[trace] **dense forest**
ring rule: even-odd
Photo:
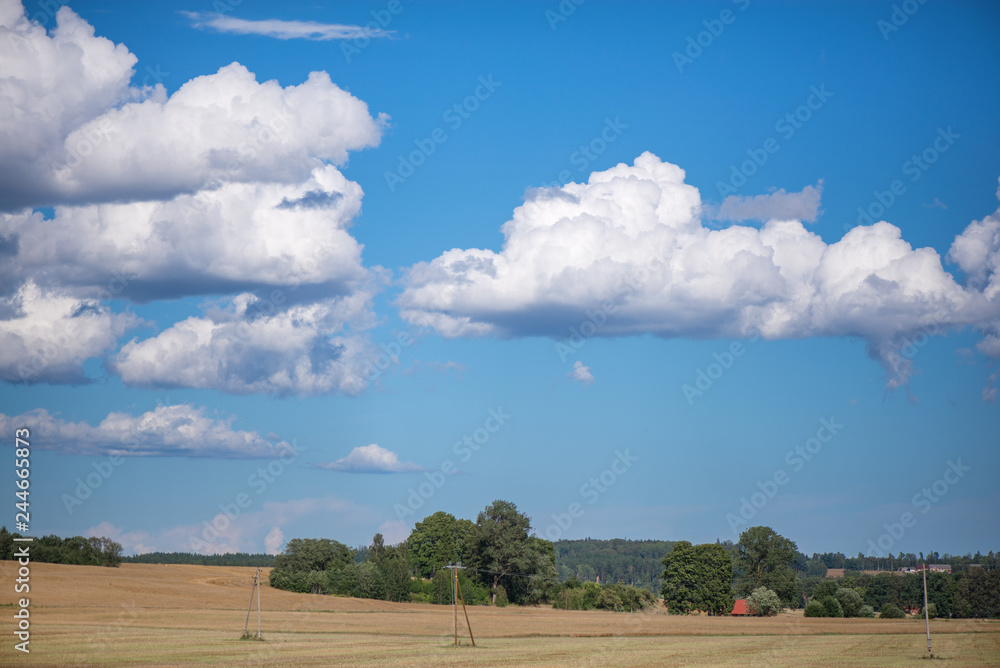
[[[565,581],[574,576],[582,582],[621,583],[644,588],[656,594],[660,591],[663,568],[662,559],[672,548],[674,541],[613,539],[601,540],[587,538],[582,540],[561,540],[554,543],[555,559],[560,581]]]
[[[144,554],[125,557],[121,560],[126,563],[179,564],[213,565],[220,566],[251,566],[270,567],[274,565],[275,555],[259,553],[231,553],[206,555],[176,552],[151,552]]]
[[[122,559],[122,547],[119,543],[103,537],[85,537],[79,536],[64,538],[54,535],[41,536],[28,543],[15,543],[14,539],[22,537],[17,533],[10,533],[5,526],[0,529],[0,559],[7,560],[13,559],[17,544],[30,546],[30,561],[52,563],[117,567]]]

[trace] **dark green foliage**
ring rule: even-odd
[[[875,612],[873,607],[869,605],[862,605],[859,611],[858,616],[862,618],[875,618]]]
[[[589,582],[581,584],[577,582],[572,584],[565,583],[552,595],[553,607],[561,609],[583,610],[602,609],[627,612],[639,611],[656,604],[656,598],[646,589],[623,584],[601,585]]]
[[[906,616],[902,609],[892,603],[886,603],[882,608],[879,617],[885,619],[902,619]]]
[[[275,555],[259,553],[231,553],[206,555],[176,552],[169,553],[159,552],[151,552],[146,554],[123,557],[122,563],[189,564],[225,566],[251,566],[270,567],[274,565]]]
[[[804,613],[804,617],[827,617],[827,611],[824,605],[819,600],[812,600],[805,606]]]
[[[645,588],[657,595],[661,589],[662,558],[674,545],[674,541],[612,539],[608,540],[585,539],[581,540],[560,540],[555,543],[555,558],[560,579],[576,578],[581,581],[595,581],[599,577],[602,583],[619,582]]]
[[[730,614],[734,603],[731,584],[733,576],[732,562],[728,551],[719,544],[706,544],[694,546],[687,541],[678,541],[668,554],[663,557],[662,596],[670,614],[686,614],[692,611],[704,611],[711,615]]]
[[[758,587],[765,587],[776,592],[786,606],[797,605],[798,591],[794,570],[790,567],[795,563],[798,554],[796,543],[779,535],[769,527],[757,526],[749,528],[742,533],[736,547],[736,554],[734,568],[737,577],[736,590],[741,595],[747,595]]]
[[[472,556],[472,542],[475,525],[469,520],[460,520],[446,512],[436,512],[415,525],[407,541],[411,561],[419,577],[430,578],[437,569],[452,563],[470,563]]]
[[[855,589],[849,588],[838,588],[835,594],[836,600],[840,603],[844,617],[857,617],[863,602],[861,595]]]
[[[966,572],[956,584],[954,600],[954,613],[958,616],[972,618],[1000,618],[1000,569],[996,569],[987,571],[981,568],[973,568]]]
[[[826,616],[829,617],[839,618],[844,617],[844,612],[839,600],[834,597],[829,596],[819,599],[819,601],[824,607],[826,611]]]
[[[30,559],[35,562],[114,567],[119,566],[122,560],[122,545],[108,538],[77,536],[63,539],[55,535],[47,535],[33,540],[30,549]],[[0,559],[8,560],[13,559],[16,550],[14,537],[22,537],[17,533],[11,533],[4,527],[0,527]]]
[[[386,584],[383,575],[376,565],[373,562],[370,561],[357,565],[358,589],[358,596],[362,598],[380,599],[384,599],[386,595]]]
[[[515,504],[498,499],[479,513],[473,534],[473,558],[483,581],[491,586],[495,596],[495,601],[499,606],[501,586],[507,601],[515,603],[535,603],[546,600],[556,582],[553,545],[549,542],[530,535],[530,518],[517,511]]]

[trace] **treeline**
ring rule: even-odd
[[[977,565],[990,570],[1000,567],[1000,553],[981,554],[978,550],[975,554],[957,555],[932,551],[927,553],[898,553],[898,555],[878,556],[867,556],[859,553],[856,557],[847,557],[842,553],[814,553],[810,559],[801,554],[796,565],[797,570],[805,571],[815,564],[820,564],[827,569],[843,569],[847,571],[897,571],[902,567],[913,568],[924,563],[933,564],[945,564],[953,566],[953,572],[961,572]],[[819,574],[811,571],[810,575]]]
[[[447,574],[440,574],[444,566],[460,562],[463,566],[463,592],[469,600],[478,602],[482,597],[495,604],[543,602],[558,583],[552,543],[531,535],[530,518],[519,512],[513,503],[497,500],[480,512],[475,523],[443,512],[436,513],[417,523],[406,542],[387,547],[381,534],[376,534],[365,558],[358,562],[359,553],[332,539],[292,539],[276,559],[270,577],[271,586],[294,591],[344,595],[398,601],[436,599],[435,581],[439,583]],[[429,580],[431,584],[412,584],[411,576]]]
[[[583,584],[574,576],[560,586],[553,543],[532,535],[530,518],[519,512],[514,504],[499,499],[480,512],[475,522],[438,511],[416,524],[407,540],[397,545],[385,546],[382,534],[376,534],[370,547],[352,550],[332,539],[292,539],[277,558],[269,578],[273,587],[294,591],[400,601],[413,601],[446,604],[452,602],[454,574],[447,566],[461,564],[458,577],[463,599],[470,604],[536,604],[549,602],[570,609],[640,610],[656,601],[651,592],[624,584],[601,586],[594,583]]]
[[[806,617],[874,617],[877,611],[880,617],[893,618],[923,611],[923,574],[880,573],[873,575],[855,572],[840,578],[826,578],[819,575],[802,576],[802,556],[794,542],[765,527],[750,527],[741,534],[738,542],[695,545],[680,540],[664,558],[662,595],[669,613],[682,614],[698,611],[713,615],[729,614],[736,598],[744,598],[750,614],[772,615],[787,607],[804,607]],[[1000,570],[968,566],[963,572],[951,573],[927,573],[928,614],[939,617],[1000,618]],[[816,561],[825,572],[826,567],[822,560],[807,560],[810,569]]]
[[[971,568],[958,573],[927,572],[928,613],[933,617],[960,618],[1000,618],[1000,569]],[[875,575],[855,573],[844,577],[813,581],[809,578],[802,584],[811,602],[805,607],[808,615],[810,605],[831,595],[833,588],[855,590],[863,604],[885,616],[888,610],[889,616],[897,615],[896,610],[923,613],[923,574],[912,573],[908,574],[882,573]],[[834,614],[821,615],[813,614],[808,616],[855,616],[847,606],[842,604],[843,614],[835,614],[835,606],[828,605]]]
[[[598,582],[610,584],[621,583],[643,588],[653,593],[659,593],[662,584],[661,577],[663,568],[661,560],[673,547],[674,541],[644,540],[625,540],[621,539],[599,540],[587,538],[582,540],[561,540],[554,544],[556,562],[560,580],[565,581],[573,577],[584,582]]]
[[[75,536],[67,539],[52,534],[35,539],[29,543],[18,543],[13,539],[23,537],[19,534],[9,532],[5,526],[0,528],[0,559],[12,560],[18,546],[30,545],[30,561],[35,562],[116,567],[122,562],[122,545],[108,538]]]
[[[256,553],[231,553],[207,555],[177,552],[153,552],[144,554],[123,557],[122,562],[129,563],[160,564],[192,564],[196,565],[270,567],[274,565],[275,555]]]

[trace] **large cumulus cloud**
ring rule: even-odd
[[[95,35],[95,29],[66,6],[59,10],[52,32],[27,18],[21,3],[4,2],[0,10],[0,198],[0,370],[0,378],[21,382],[85,382],[84,363],[105,357],[106,367],[132,386],[213,388],[236,393],[306,394],[361,391],[373,317],[372,298],[385,284],[384,270],[364,266],[361,247],[349,230],[361,209],[362,189],[338,170],[352,151],[378,145],[388,117],[370,114],[367,105],[333,83],[325,72],[313,72],[298,86],[260,81],[238,62],[186,82],[170,95],[163,86],[137,88],[130,84],[137,58],[124,46]],[[128,303],[206,295],[215,299],[200,315],[161,324],[150,338],[129,340],[115,353],[125,332],[143,323],[128,311]],[[110,298],[126,299],[124,313],[101,304]],[[52,207],[54,213],[45,216],[37,207]]]
[[[886,222],[854,229],[830,245],[797,220],[769,219],[761,229],[736,225],[714,230],[702,223],[702,203],[697,189],[685,183],[683,170],[647,152],[633,162],[592,174],[587,182],[529,192],[528,200],[503,227],[503,250],[454,249],[410,269],[398,305],[407,321],[436,328],[443,336],[509,336],[542,335],[565,339],[589,310],[602,309],[607,316],[598,336],[649,333],[665,337],[741,337],[758,334],[768,339],[837,336],[861,336],[888,371],[890,387],[906,381],[911,366],[892,357],[892,351],[910,334],[933,327],[940,331],[972,325],[988,330],[999,316],[995,291],[963,287],[943,268],[940,256],[931,248],[913,249],[896,227]],[[990,222],[985,229],[972,228],[958,240],[951,256],[969,266],[996,263],[996,231]]]

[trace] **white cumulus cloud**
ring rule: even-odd
[[[797,220],[770,219],[760,229],[736,225],[713,230],[702,223],[702,203],[698,190],[684,181],[685,171],[647,152],[633,162],[590,174],[588,182],[535,191],[503,226],[504,244],[500,253],[487,249],[451,249],[432,261],[411,266],[397,302],[406,321],[435,328],[445,336],[548,336],[565,339],[586,313],[601,309],[608,315],[597,336],[651,333],[662,337],[737,338],[759,334],[768,339],[839,336],[861,336],[888,372],[890,387],[907,382],[912,367],[893,353],[905,338],[931,325],[943,331],[969,325],[985,328],[997,321],[1000,305],[992,293],[961,286],[943,267],[938,253],[930,248],[911,248],[897,227],[886,222],[852,229],[839,242],[828,244]],[[985,231],[968,244],[978,250],[959,249],[951,254],[970,265],[990,263]]]
[[[193,78],[168,97],[163,85],[139,90],[129,87],[136,58],[126,47],[94,35],[94,28],[65,6],[57,12],[57,26],[50,35],[40,24],[27,18],[21,5],[6,3],[0,18],[0,90],[0,162],[6,177],[0,185],[0,209],[10,210],[54,203],[165,199],[180,193],[214,188],[225,182],[300,182],[324,162],[344,163],[349,151],[378,145],[387,116],[371,117],[366,104],[332,83],[327,72],[312,72],[301,85],[283,87],[275,81],[261,83],[243,66],[235,62],[212,74]]]
[[[580,361],[574,361],[573,370],[567,374],[568,377],[577,382],[582,383],[584,387],[587,387],[595,381],[594,377],[591,372],[590,367],[586,366]]]
[[[345,457],[334,462],[318,463],[318,467],[330,470],[349,473],[395,473],[418,472],[424,469],[413,462],[400,462],[397,454],[376,444],[356,447]]]
[[[104,355],[112,350],[126,330],[141,322],[131,313],[114,313],[108,307],[93,300],[80,300],[57,289],[45,290],[29,281],[22,284],[15,293],[6,297],[0,296],[0,380],[18,383],[50,382],[55,383],[84,383],[89,381],[81,367],[88,358]]]

